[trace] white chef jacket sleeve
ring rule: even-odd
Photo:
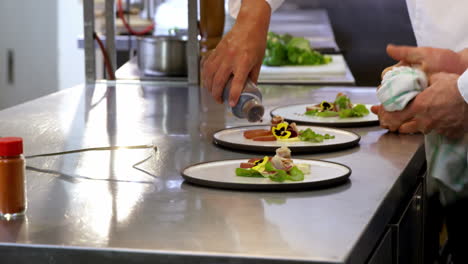
[[[234,18],[236,18],[239,12],[241,6],[242,0],[229,0],[228,2],[228,6],[229,14]],[[285,1],[283,0],[264,0],[270,5],[272,12],[273,12]]]
[[[460,93],[464,99],[467,104],[468,102],[468,68],[459,78],[457,84],[458,84],[458,88]]]

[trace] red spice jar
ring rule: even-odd
[[[4,138],[0,138],[0,219],[13,219],[23,214],[26,206],[25,193],[25,179],[24,175],[25,167],[25,161],[23,155],[23,142],[22,138],[14,137],[6,137]]]

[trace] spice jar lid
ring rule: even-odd
[[[5,138],[0,138],[0,156],[12,156],[19,155],[23,153],[23,139],[19,137],[3,137]]]

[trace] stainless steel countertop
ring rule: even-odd
[[[87,87],[77,86],[0,112],[0,136],[22,136],[25,141],[25,153],[29,155],[89,147],[116,145],[135,145],[153,143],[159,147],[158,152],[135,170],[131,165],[151,154],[151,150],[124,150],[89,152],[28,160],[27,181],[28,210],[25,219],[11,222],[0,221],[0,250],[3,258],[20,262],[21,257],[33,256],[38,262],[66,256],[59,252],[69,249],[82,250],[80,254],[66,254],[79,258],[90,254],[101,263],[119,263],[144,258],[146,262],[178,263],[275,263],[363,263],[396,209],[395,192],[409,192],[409,187],[395,188],[402,177],[411,177],[416,175],[424,159],[423,155],[418,155],[410,162],[422,142],[422,136],[390,134],[378,127],[349,129],[363,136],[359,147],[337,152],[299,156],[303,158],[321,159],[343,163],[353,168],[350,182],[330,189],[296,192],[241,192],[204,188],[184,183],[180,171],[187,165],[198,162],[231,158],[248,158],[256,154],[240,153],[218,148],[212,144],[212,132],[221,128],[245,124],[224,111],[224,107],[214,104],[204,91],[199,96],[198,87],[187,87],[184,83],[148,84],[118,82],[116,87],[99,84]],[[308,102],[334,97],[338,91],[346,91],[354,102],[376,103],[375,89],[369,88],[290,86],[262,86],[264,102],[268,109],[281,104]],[[37,255],[27,255],[36,250],[40,250]]]

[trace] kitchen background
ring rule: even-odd
[[[42,1],[28,0],[2,0],[0,4],[0,110],[84,82],[84,51],[78,47],[78,39],[83,33],[82,0],[46,0]],[[286,0],[278,12],[285,10],[323,8],[327,10],[339,46],[342,50],[358,86],[378,86],[381,70],[394,62],[385,55],[385,47],[387,43],[415,45],[414,37],[406,8],[405,0],[395,0],[391,1],[381,0]],[[118,61],[121,63],[126,61],[128,54],[119,53]],[[103,0],[95,0],[97,9],[103,4]],[[139,1],[134,0],[130,2],[137,5]]]

